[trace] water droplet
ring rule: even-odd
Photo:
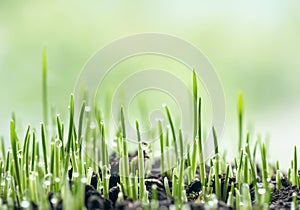
[[[95,122],[91,122],[90,125],[90,129],[95,129],[96,127],[96,126]]]
[[[11,181],[12,177],[10,176],[6,176],[6,180],[9,181]]]
[[[167,106],[164,102],[162,105],[163,109],[164,108]]]
[[[45,180],[47,181],[44,181],[45,186],[47,187],[51,185],[51,182],[49,180]]]
[[[38,164],[38,166],[42,168],[43,166],[44,168],[44,162],[43,161],[39,161]]]
[[[57,183],[61,182],[60,181],[60,178],[57,177],[57,179],[56,177],[54,181]]]
[[[51,203],[55,205],[56,203],[57,205],[58,199],[56,197],[52,197],[50,201]]]
[[[91,111],[91,107],[90,106],[86,106],[85,108],[85,112],[90,112]]]
[[[33,181],[37,179],[36,178],[38,175],[38,173],[34,171],[31,171],[29,175],[29,179]]]
[[[73,175],[74,178],[78,178],[79,177],[79,173],[78,172],[74,172]]]
[[[21,207],[24,208],[29,208],[30,206],[30,202],[26,200],[23,200],[21,203]]]
[[[5,186],[5,182],[3,180],[1,183],[2,188],[3,187]]]
[[[266,190],[263,188],[259,189],[258,188],[258,193],[262,195],[266,193]]]
[[[51,185],[52,178],[52,174],[48,173],[50,174],[46,174],[44,177],[44,185],[47,187]]]
[[[87,179],[88,178],[84,177],[82,178],[81,179],[81,183],[86,184],[87,183]]]
[[[56,139],[55,142],[55,144],[57,148],[61,148],[62,146],[62,141],[60,139]]]

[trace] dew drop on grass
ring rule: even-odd
[[[62,141],[60,139],[56,139],[55,141],[55,145],[57,148],[61,148],[62,146]]]
[[[48,173],[50,174],[46,174],[44,177],[44,185],[47,187],[51,185],[52,178],[52,174]]]
[[[38,164],[38,165],[40,168],[44,167],[44,162],[43,161],[39,161]]]
[[[58,201],[58,200],[55,196],[51,198],[50,202],[54,205],[56,205]]]
[[[87,179],[88,178],[84,177],[82,178],[81,179],[81,183],[86,184],[87,183]]]
[[[266,190],[263,188],[259,189],[258,188],[258,192],[261,196],[262,195],[266,193]]]
[[[31,173],[30,171],[29,178],[29,179],[33,181],[36,180],[37,174],[38,176],[37,172],[33,171]]]
[[[54,181],[57,183],[61,182],[60,181],[60,178],[56,177]]]
[[[25,209],[30,207],[30,202],[26,200],[23,200],[21,203],[21,207]]]
[[[96,127],[96,126],[95,122],[91,122],[90,125],[90,129],[95,129]]]
[[[90,106],[86,106],[85,108],[85,112],[91,112],[91,107]]]
[[[73,175],[74,178],[78,178],[79,177],[79,173],[78,172],[74,172]]]
[[[1,187],[4,187],[5,186],[5,182],[3,180],[1,183]]]
[[[50,186],[51,184],[52,183],[48,180],[45,180],[44,183],[46,187]]]
[[[11,181],[12,178],[9,174],[7,177],[6,175],[6,180],[9,181]]]

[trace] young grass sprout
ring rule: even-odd
[[[135,121],[136,137],[137,143],[131,147],[127,138],[125,116],[129,118],[121,106],[119,118],[119,127],[114,131],[115,136],[111,137],[107,110],[95,105],[92,107],[84,101],[78,111],[74,109],[74,95],[70,96],[68,123],[64,124],[63,120],[52,112],[48,115],[47,80],[47,57],[45,48],[42,55],[42,91],[43,121],[40,125],[40,134],[37,134],[34,128],[28,126],[23,139],[17,137],[22,135],[16,130],[16,118],[14,113],[10,124],[10,149],[5,144],[5,139],[0,136],[0,199],[1,209],[30,209],[36,205],[40,209],[56,209],[63,203],[63,209],[116,209],[120,208],[143,209],[214,209],[219,207],[241,209],[263,209],[273,206],[282,208],[278,194],[287,189],[290,189],[288,201],[281,201],[293,209],[298,209],[299,188],[300,186],[297,147],[294,147],[294,153],[290,168],[285,172],[280,167],[278,161],[274,167],[267,158],[268,148],[260,136],[250,144],[250,135],[248,131],[244,142],[243,130],[244,112],[243,96],[240,92],[238,96],[238,153],[234,159],[226,160],[225,153],[219,147],[220,138],[213,126],[212,130],[214,143],[214,156],[206,160],[204,156],[205,146],[202,113],[202,104],[196,72],[192,71],[193,119],[193,133],[188,135],[175,124],[170,109],[164,104],[167,122],[159,120],[155,132],[159,134],[158,142],[145,143],[148,137],[141,136],[141,125],[143,120]],[[256,155],[260,155],[261,161],[256,161]],[[48,124],[48,116],[52,118],[52,123]],[[75,123],[74,116],[79,116]],[[176,164],[172,165],[173,157]],[[149,148],[155,152],[148,152]],[[65,133],[65,125],[68,125]],[[114,144],[110,148],[112,140]]]

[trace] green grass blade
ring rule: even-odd
[[[41,129],[42,145],[43,152],[44,164],[45,174],[48,174],[48,163],[47,156],[48,158],[47,153],[47,142],[45,130],[45,127],[43,123],[41,123]]]
[[[11,120],[10,125],[10,138],[11,142],[12,152],[14,163],[14,168],[15,172],[14,177],[17,186],[21,196],[22,196],[23,192],[22,194],[23,187],[22,189],[21,177],[19,161],[18,154],[18,139],[15,128],[15,124],[13,120]]]
[[[239,132],[238,141],[238,151],[240,154],[240,151],[242,147],[242,143],[243,129],[243,96],[241,92],[238,95],[238,128]]]
[[[174,147],[175,151],[176,161],[178,161],[179,160],[178,155],[178,148],[177,141],[176,137],[174,124],[172,118],[171,114],[167,105],[164,104],[163,106],[164,106],[166,111],[168,120],[170,125],[172,134]]]
[[[158,120],[158,130],[160,142],[160,151],[161,156],[160,158],[161,168],[161,172],[163,175],[166,171],[165,170],[165,165],[164,150],[164,138],[163,133],[162,124],[161,120]]]
[[[197,120],[198,122],[197,116],[198,118],[197,114],[198,98],[198,89],[197,76],[195,70],[193,70],[193,105],[194,111],[193,109],[194,113],[194,136],[193,134],[194,139],[196,138],[197,134]]]
[[[144,157],[144,153],[142,149],[142,142],[140,133],[139,124],[137,120],[136,123],[136,127],[138,143],[138,162],[139,186],[139,198],[141,202],[144,198],[145,192],[145,187],[144,178],[145,174]]]

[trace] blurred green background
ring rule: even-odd
[[[237,130],[236,101],[238,90],[244,93],[246,107],[246,120],[247,128],[261,133],[263,137],[270,137],[271,156],[280,159],[282,163],[292,157],[292,146],[298,143],[300,139],[300,35],[300,3],[296,1],[262,1],[255,0],[250,3],[239,1],[212,1],[204,4],[199,1],[180,2],[176,1],[100,1],[92,0],[87,2],[79,1],[4,1],[0,0],[0,133],[8,137],[10,115],[12,111],[16,112],[19,125],[25,125],[29,124],[37,125],[42,118],[41,93],[41,53],[44,45],[48,47],[49,71],[49,97],[50,105],[56,107],[57,112],[66,113],[69,95],[73,90],[77,77],[88,58],[100,48],[117,38],[135,33],[148,32],[161,32],[177,36],[195,45],[208,57],[214,66],[223,84],[227,106],[227,115],[226,128],[223,136],[222,145],[230,149],[234,150],[237,137]]]

